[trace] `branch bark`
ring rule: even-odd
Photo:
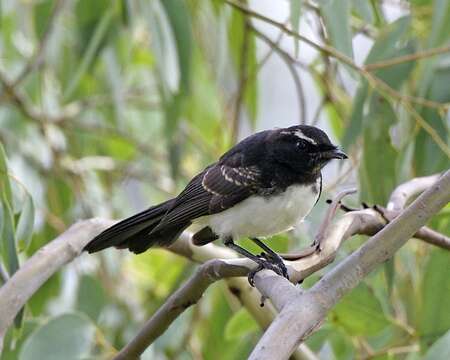
[[[12,323],[16,315],[34,293],[57,271],[64,265],[72,260],[80,254],[83,248],[92,238],[103,230],[115,223],[115,221],[99,219],[94,218],[76,223],[54,240],[40,249],[28,260],[24,264],[0,289],[0,325],[0,345],[7,329]]]
[[[344,295],[352,289],[368,274],[380,264],[388,259],[418,230],[437,212],[450,202],[450,169],[432,186],[418,197],[405,211],[370,239],[356,251],[344,260],[306,292],[301,292],[281,278],[277,278],[273,281],[292,287],[296,293],[296,297],[291,297],[291,301],[278,308],[280,313],[260,340],[248,359],[288,359],[293,350],[320,325],[327,313],[337,302]],[[274,285],[268,287],[268,282],[263,280],[268,276],[267,271],[262,271],[255,276],[255,285],[265,296],[270,296]]]

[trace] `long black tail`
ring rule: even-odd
[[[145,210],[137,214],[123,220],[102,232],[88,243],[83,250],[93,253],[113,246],[120,249],[127,248],[131,251],[137,254],[143,252],[149,248],[156,245],[161,246],[169,246],[181,233],[184,229],[190,225],[190,222],[170,227],[165,227],[150,234],[150,233],[159,223],[162,218],[172,206],[174,198],[165,202]]]

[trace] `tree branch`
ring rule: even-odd
[[[286,52],[281,49],[279,45],[257,29],[252,25],[250,25],[251,30],[255,33],[255,35],[264,41],[273,50],[279,54],[280,58],[284,61],[290,72],[296,88],[299,106],[300,123],[305,124],[307,120],[306,106],[306,102],[304,94],[304,90],[298,73],[294,66],[295,60]]]
[[[327,313],[337,302],[344,295],[352,289],[368,274],[380,264],[388,259],[417,231],[437,212],[450,202],[450,169],[432,186],[423,193],[400,215],[370,239],[356,251],[344,260],[306,292],[297,291],[297,295],[279,309],[280,313],[260,340],[248,359],[288,359],[293,350],[320,325]],[[263,281],[267,275],[268,271],[262,271],[255,276],[255,285],[263,294],[269,296],[271,291],[267,286],[267,281]],[[274,281],[286,283],[285,279],[278,277]]]
[[[0,309],[2,309],[0,316],[0,343],[8,328],[12,323],[16,315],[34,293],[57,271],[64,265],[72,260],[80,254],[83,248],[92,238],[103,230],[115,223],[115,221],[98,219],[91,219],[76,223],[54,240],[41,248],[29,259],[23,265],[0,289]]]
[[[445,53],[450,51],[450,45],[434,48],[421,51],[411,54],[397,57],[390,59],[369,64],[364,67],[367,71],[372,71],[377,70],[381,68],[389,67],[403,63],[434,56]]]

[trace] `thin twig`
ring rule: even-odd
[[[323,240],[326,236],[326,234],[336,213],[340,206],[341,201],[345,196],[356,193],[357,189],[353,188],[351,189],[343,190],[334,198],[327,211],[325,215],[324,219],[319,227],[319,229],[315,238],[315,243],[320,249],[320,245]]]
[[[448,46],[444,46],[425,50],[411,54],[397,57],[386,60],[381,61],[365,65],[364,68],[367,71],[372,71],[404,63],[426,58],[445,53],[450,51],[450,45],[446,45]]]
[[[252,31],[261,39],[269,45],[273,50],[279,54],[280,58],[284,61],[288,68],[291,74],[296,88],[299,106],[300,123],[305,124],[307,120],[306,103],[305,99],[304,90],[298,73],[294,66],[295,60],[276,43],[263,33],[257,29],[253,26],[251,26]]]
[[[324,107],[327,103],[327,101],[328,101],[326,96],[323,96],[316,110],[311,123],[312,126],[317,126],[318,122],[320,119],[320,115]]]

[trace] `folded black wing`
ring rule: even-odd
[[[189,222],[197,218],[227,210],[251,195],[256,193],[261,184],[260,180],[261,174],[256,166],[236,166],[236,160],[228,162],[223,161],[210,166],[191,180],[191,181],[175,200],[172,207],[163,218],[154,231],[158,231],[164,227],[170,227],[177,224]]]

